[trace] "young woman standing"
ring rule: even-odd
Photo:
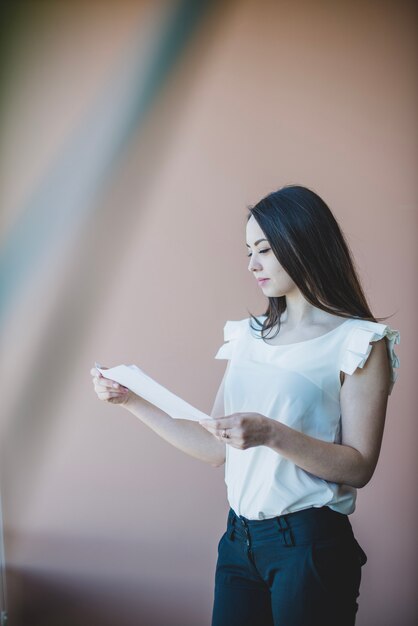
[[[348,516],[355,510],[356,490],[365,486],[373,476],[381,447],[388,397],[392,390],[399,364],[393,345],[400,342],[400,332],[377,320],[370,311],[342,232],[327,205],[317,194],[303,186],[287,186],[271,193],[250,209],[245,226],[250,269],[267,299],[266,314],[225,323],[223,344],[214,358],[229,360],[209,421],[175,420],[123,387],[115,388],[93,368],[95,390],[101,399],[122,404],[170,443],[187,453],[217,466],[226,463],[225,472],[229,510],[226,530],[218,544],[212,626],[354,626],[362,568],[368,558],[355,537]]]

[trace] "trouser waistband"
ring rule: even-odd
[[[321,507],[312,507],[262,520],[251,520],[241,515],[237,515],[231,507],[228,514],[227,533],[230,539],[236,537],[247,541],[251,538],[253,540],[261,540],[273,532],[278,532],[284,545],[291,546],[310,541],[325,539],[331,535],[352,536],[353,534],[351,525],[347,515],[334,511],[326,506]]]

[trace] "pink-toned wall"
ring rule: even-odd
[[[417,622],[416,442],[418,431],[414,393],[417,236],[417,77],[416,12],[410,2],[257,2],[248,0],[215,5],[202,21],[141,127],[131,136],[80,231],[51,252],[18,297],[5,324],[0,369],[2,384],[2,456],[0,461],[10,623],[14,626],[112,624],[203,626],[210,624],[217,542],[225,527],[228,507],[223,472],[177,451],[125,410],[98,401],[88,372],[96,359],[107,366],[131,362],[209,414],[226,363],[212,359],[221,342],[224,321],[263,312],[264,299],[248,273],[245,249],[245,207],[283,184],[296,182],[314,188],[329,204],[347,236],[375,316],[394,315],[386,322],[401,331],[399,378],[389,402],[385,432],[378,466],[370,483],[358,492],[357,509],[349,519],[368,557],[362,579],[357,626],[411,626]],[[2,193],[1,241],[5,241],[23,208],[50,173],[66,143],[96,102],[102,84],[110,80],[131,39],[146,30],[152,5],[163,13],[169,3],[44,3],[39,13],[30,2],[9,52],[13,75],[9,80],[2,117],[3,137],[0,158]]]

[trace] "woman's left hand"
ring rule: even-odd
[[[272,433],[272,428],[274,420],[260,414],[252,412],[253,413],[235,413],[227,416],[198,421],[200,424],[221,441],[242,450],[261,445],[267,445]],[[222,436],[226,428],[226,437]]]

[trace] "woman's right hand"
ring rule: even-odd
[[[99,399],[115,404],[126,405],[128,401],[133,395],[129,389],[118,383],[104,377],[98,369],[92,368],[90,372],[93,378],[94,389]],[[100,369],[109,369],[103,367]]]

